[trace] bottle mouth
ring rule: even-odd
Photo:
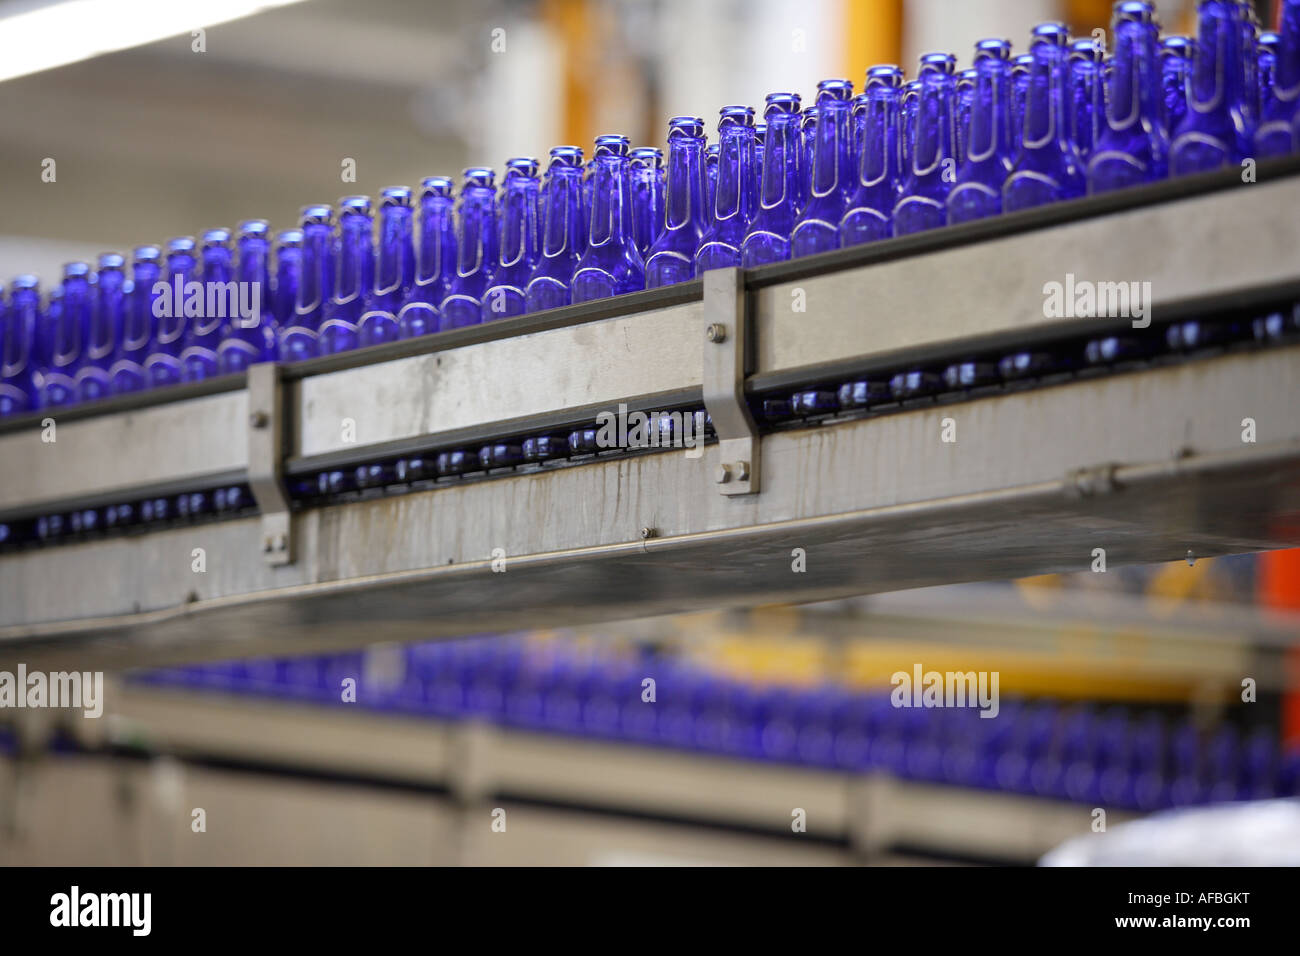
[[[185,253],[192,253],[196,247],[196,243],[193,237],[186,236],[182,237],[175,237],[169,240],[166,246],[168,254]]]
[[[111,252],[101,254],[97,260],[97,266],[99,270],[114,269],[122,269],[125,263],[124,257],[120,253]]]
[[[663,164],[663,153],[658,147],[638,147],[631,150],[630,157],[633,163],[642,168],[656,170],[660,169]]]
[[[578,168],[583,165],[584,157],[584,152],[581,147],[566,145],[554,147],[550,150],[551,166],[556,166]]]
[[[301,222],[302,226],[313,225],[333,225],[333,212],[332,207],[326,204],[313,204],[303,207],[301,214]]]
[[[987,38],[976,43],[975,50],[974,62],[978,63],[989,60],[1009,61],[1011,57],[1012,45],[1010,40],[1003,38]]]
[[[83,261],[75,261],[64,264],[64,278],[76,278],[88,276],[91,270],[89,264]]]
[[[1124,22],[1146,25],[1153,25],[1156,19],[1156,13],[1153,5],[1145,0],[1124,0],[1114,6],[1114,25]]]
[[[851,80],[841,78],[821,80],[818,84],[817,103],[836,102],[850,100],[853,94],[853,84]]]
[[[282,247],[296,247],[301,246],[303,239],[303,233],[298,229],[284,230],[277,234],[276,239],[277,246]]]
[[[144,245],[133,248],[132,257],[135,262],[140,263],[146,262],[157,263],[161,260],[162,255],[162,251],[160,247],[156,245]]]
[[[495,171],[489,167],[470,167],[464,170],[464,188],[493,188],[495,184]]]
[[[923,55],[920,59],[919,77],[938,75],[951,76],[956,73],[956,57],[948,53],[937,52]]]
[[[1043,45],[1047,45],[1064,49],[1069,43],[1069,28],[1062,22],[1046,22],[1034,27],[1031,34],[1031,51]]]
[[[339,199],[340,215],[362,215],[369,216],[372,211],[372,204],[369,196],[349,196]]]
[[[381,189],[381,207],[393,207],[397,206],[408,207],[412,204],[412,190],[406,186],[389,186]]]
[[[675,138],[699,138],[704,136],[704,122],[702,118],[686,116],[677,116],[670,119],[668,137],[670,141]]]
[[[798,93],[781,92],[768,94],[765,98],[765,104],[764,115],[770,115],[775,113],[796,114],[801,111],[801,99]]]
[[[594,158],[605,157],[626,157],[630,149],[630,141],[626,136],[619,134],[605,134],[596,137],[595,144]]]
[[[265,238],[269,232],[269,223],[265,220],[257,219],[242,221],[238,226],[238,233],[240,238]]]
[[[202,242],[204,246],[224,245],[230,241],[231,234],[229,229],[219,227],[207,230],[202,235]]]
[[[421,183],[422,195],[444,198],[450,197],[454,189],[454,183],[450,177],[434,176],[423,179]]]
[[[532,157],[516,157],[507,160],[506,165],[505,182],[515,178],[521,178],[537,179],[540,167],[539,161]]]
[[[39,291],[39,280],[37,276],[30,274],[23,274],[16,277],[12,280],[12,289],[17,290],[34,290]]]

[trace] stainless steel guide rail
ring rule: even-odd
[[[1300,545],[1300,346],[1247,349],[1032,390],[1009,390],[759,435],[744,396],[1095,331],[1120,332],[1127,320],[1045,317],[1043,284],[1066,279],[1150,282],[1156,320],[1300,297],[1300,160],[1263,164],[1253,185],[1232,173],[1170,183],[742,273],[716,273],[688,284],[91,406],[0,421],[0,522],[236,483],[250,485],[261,513],[0,553],[0,660],[55,658],[117,665],[324,648],[785,600],[805,600],[1091,566],[1093,549],[1105,548],[1109,565]],[[285,477],[585,424],[621,405],[645,411],[707,405],[720,439],[700,457],[677,450],[596,457],[580,465],[503,474],[491,481],[448,481],[290,511]],[[1257,441],[1242,442],[1243,420],[1256,422]],[[43,441],[46,417],[56,418],[57,440]],[[806,554],[806,571],[793,571],[791,552]],[[195,572],[191,555],[201,547],[207,568]]]

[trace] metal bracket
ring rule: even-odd
[[[755,494],[760,490],[760,439],[744,393],[747,357],[748,326],[741,269],[731,268],[707,271],[703,277],[703,310],[705,318],[703,364],[703,399],[719,441],[719,461],[713,476],[721,494],[731,496]]]
[[[249,403],[248,442],[248,480],[252,494],[260,510],[262,523],[261,548],[265,561],[274,567],[293,563],[293,539],[289,501],[283,480],[284,419],[283,414],[283,397],[278,366],[275,362],[251,365],[247,373],[247,387]]]

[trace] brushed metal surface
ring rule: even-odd
[[[699,388],[702,379],[701,354],[702,304],[695,301],[665,308],[549,330],[309,377],[291,385],[289,402],[296,411],[292,455],[306,457],[416,437],[451,432],[572,409],[606,408],[617,411],[618,402]]]
[[[1052,319],[1044,316],[1044,285],[1074,275],[1079,282],[1150,282],[1155,322],[1182,303],[1208,299],[1227,300],[1248,290],[1293,285],[1300,280],[1300,216],[1300,178],[1294,176],[992,240],[781,283],[756,290],[752,300],[757,346],[757,374],[762,377],[825,365],[882,367],[903,358],[926,356],[942,343],[1022,342],[1088,327],[1122,330],[1131,324],[1125,319]]]
[[[316,650],[364,643],[595,621],[780,601],[808,601],[929,585],[1090,568],[1093,548],[1105,547],[1109,566],[1280,548],[1300,544],[1300,421],[1292,412],[1300,386],[1300,348],[1254,352],[763,437],[766,477],[762,495],[725,499],[708,482],[708,461],[674,451],[314,509],[295,516],[299,560],[290,567],[270,568],[255,559],[260,523],[254,518],[0,556],[0,661],[45,654],[153,662],[207,656]],[[1258,444],[1242,443],[1244,417],[1257,421]],[[192,572],[192,548],[206,548],[207,572]],[[942,442],[945,417],[955,420],[957,442]],[[1099,469],[1108,480],[1080,483],[1077,475]],[[806,572],[791,567],[795,548],[806,552]],[[505,555],[505,571],[493,571],[494,550]],[[642,527],[655,527],[659,536],[642,541]]]
[[[118,414],[60,422],[57,408],[46,413],[55,423],[55,442],[45,442],[40,424],[0,436],[0,516],[39,515],[43,506],[66,499],[107,502],[144,494],[151,487],[167,486],[241,471],[247,467],[247,442],[248,400],[246,391],[238,390],[127,411]]]

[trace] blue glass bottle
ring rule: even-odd
[[[335,354],[355,349],[359,343],[358,328],[367,296],[374,287],[374,225],[371,200],[368,196],[348,196],[339,201],[339,238],[336,250],[334,290],[319,327],[319,350],[322,355]]]
[[[757,197],[761,192],[761,184],[763,161],[767,132],[767,124],[762,122],[755,122],[755,141],[753,166],[754,170],[752,180],[755,184],[755,193]]]
[[[1125,0],[1115,5],[1112,23],[1115,51],[1105,110],[1105,123],[1087,167],[1089,193],[1098,193],[1166,178],[1168,170],[1168,143],[1163,124],[1161,96],[1163,85],[1154,8],[1148,0]]]
[[[977,72],[973,67],[957,73],[956,84],[956,115],[957,163],[959,169],[966,161],[969,151],[971,113],[973,108],[977,78]]]
[[[285,229],[277,234],[275,242],[275,278],[272,301],[272,309],[278,332],[294,322],[302,277],[302,257],[303,235],[300,228]]]
[[[864,128],[861,156],[856,187],[839,227],[842,245],[847,246],[888,238],[892,235],[893,210],[898,200],[902,182],[901,121],[902,69],[892,65],[872,66],[867,72],[864,93],[868,102],[863,112]]]
[[[595,168],[592,179],[592,202],[587,251],[581,258],[572,282],[572,300],[575,304],[641,290],[645,287],[645,266],[632,235],[631,181],[627,165],[629,142],[624,135],[603,135],[597,137],[593,159]]]
[[[1167,139],[1171,139],[1186,116],[1188,109],[1188,91],[1195,54],[1195,39],[1183,36],[1169,36],[1162,39],[1160,52],[1162,92],[1162,117]]]
[[[417,279],[398,314],[399,337],[404,340],[438,331],[439,306],[449,292],[457,261],[457,242],[452,180],[448,177],[426,177],[421,186]]]
[[[313,204],[303,208],[300,223],[302,235],[300,279],[293,317],[289,325],[281,327],[279,349],[283,361],[299,361],[315,357],[319,354],[319,327],[334,291],[335,242],[333,208],[326,204]]]
[[[1241,26],[1241,46],[1240,53],[1243,70],[1242,100],[1248,126],[1253,130],[1259,123],[1261,104],[1259,97],[1259,80],[1257,55],[1259,36],[1259,23],[1252,0],[1235,0],[1238,9]]]
[[[180,356],[184,346],[190,315],[202,309],[198,302],[202,290],[195,279],[197,264],[195,253],[196,242],[192,237],[176,237],[167,242],[164,278],[167,289],[154,299],[153,306],[156,320],[154,338],[145,364],[147,387],[152,388],[175,384],[182,380],[182,368]]]
[[[1282,0],[1280,15],[1280,29],[1272,64],[1267,80],[1262,83],[1260,123],[1256,131],[1254,140],[1256,152],[1262,157],[1286,155],[1300,150],[1300,0]]]
[[[238,225],[236,243],[238,254],[236,278],[240,288],[241,303],[247,304],[250,313],[256,308],[255,314],[236,314],[228,323],[217,352],[217,374],[232,374],[245,371],[252,364],[275,360],[278,356],[278,340],[273,289],[270,279],[270,228],[265,220],[255,219],[242,222]]]
[[[1265,31],[1260,33],[1258,47],[1256,52],[1257,64],[1258,98],[1262,110],[1267,103],[1273,89],[1278,56],[1282,47],[1281,34],[1275,31]]]
[[[742,244],[741,264],[746,268],[789,259],[791,251],[790,240],[798,214],[799,185],[802,175],[802,145],[800,136],[801,104],[797,93],[773,93],[766,96],[765,107],[767,132],[760,178],[760,195],[759,208]]]
[[[1188,112],[1174,134],[1170,152],[1170,174],[1178,176],[1236,166],[1251,153],[1253,131],[1245,95],[1247,72],[1243,59],[1242,39],[1246,24],[1240,7],[1232,0],[1202,0],[1198,9],[1199,21],[1197,51],[1188,90]]]
[[[720,151],[720,145],[715,143],[707,146],[705,153],[705,167],[707,192],[706,203],[706,217],[705,228],[711,227],[716,201],[716,194],[718,178]]]
[[[648,256],[650,248],[657,239],[664,226],[665,182],[662,151],[654,147],[639,147],[630,152],[630,164],[633,186],[633,233],[637,246],[643,257]]]
[[[866,116],[869,99],[865,86],[862,92],[852,98],[850,112],[850,149],[852,168],[856,171],[860,168],[862,151],[866,125]]]
[[[665,228],[650,249],[646,263],[646,288],[656,288],[688,281],[695,276],[695,256],[710,217],[705,205],[709,191],[706,183],[704,121],[698,117],[676,116],[669,121],[667,187],[665,203]]]
[[[818,107],[814,104],[804,108],[800,121],[801,169],[797,207],[800,214],[808,200],[812,190],[813,158],[816,140],[816,128],[819,112]]]
[[[710,269],[741,266],[740,248],[757,210],[757,193],[754,178],[754,157],[755,137],[753,108],[745,106],[726,106],[720,111],[718,176],[712,222],[702,237],[700,247],[696,254],[695,269],[697,276]]]
[[[162,251],[157,245],[142,245],[133,250],[131,291],[125,298],[122,329],[109,375],[112,394],[125,394],[145,389],[149,384],[146,365],[156,333],[157,319],[154,303],[161,293],[156,289],[162,274]]]
[[[996,216],[1002,212],[1002,188],[1012,168],[1014,157],[1010,102],[1011,86],[1011,43],[1004,39],[987,39],[977,42],[975,49],[974,70],[976,74],[967,138],[968,144],[966,159],[958,170],[955,183],[946,200],[947,223],[956,224]]]
[[[791,243],[793,257],[799,257],[840,248],[839,225],[845,214],[854,185],[854,172],[851,166],[849,142],[852,82],[844,79],[822,80],[818,85],[817,116],[814,133],[815,141],[812,159],[811,190],[793,231]]]
[[[364,347],[398,340],[400,336],[397,316],[415,283],[415,261],[413,198],[412,190],[406,186],[390,186],[381,191],[378,246],[374,283],[368,294],[358,326],[358,345]]]
[[[84,262],[71,262],[65,266],[60,299],[47,308],[43,335],[45,366],[40,379],[42,409],[74,404],[80,398],[75,378],[83,360],[93,308],[93,294],[90,266]]]
[[[909,235],[943,226],[947,220],[947,199],[957,174],[955,59],[951,54],[933,53],[922,56],[918,79],[919,91],[911,165],[905,170],[906,176],[893,216],[893,231],[895,236]]]
[[[1105,101],[1103,77],[1105,54],[1103,46],[1095,39],[1075,39],[1069,45],[1068,69],[1069,75],[1070,130],[1081,160],[1086,162],[1100,134],[1105,112]]]
[[[1034,55],[1026,53],[1015,57],[1012,62],[1011,75],[1011,119],[1013,146],[1017,157],[1023,144],[1023,134],[1031,77],[1033,73]]]
[[[185,338],[185,347],[181,354],[181,372],[183,381],[198,381],[214,376],[217,371],[217,351],[225,329],[229,324],[238,306],[238,291],[233,285],[233,257],[230,245],[230,230],[223,228],[214,228],[203,232],[201,242],[201,253],[203,302],[198,314],[189,316]]]
[[[439,330],[444,331],[479,324],[481,320],[483,297],[492,282],[492,274],[498,262],[498,229],[494,170],[487,167],[472,167],[465,170],[459,208],[457,235],[458,254],[456,274],[439,308]]]
[[[526,288],[538,260],[540,244],[540,195],[539,164],[535,158],[514,158],[507,162],[500,214],[499,262],[490,287],[484,295],[481,313],[483,321],[524,314],[526,310]]]
[[[90,312],[82,361],[76,375],[78,401],[94,401],[111,395],[111,369],[123,326],[126,294],[125,290],[124,257],[117,253],[105,253],[99,257],[97,278],[93,291],[93,306]]]
[[[1031,52],[1033,63],[1030,76],[1022,143],[1017,160],[1003,188],[1003,207],[1005,212],[1013,212],[1082,196],[1086,190],[1086,182],[1078,152],[1071,139],[1068,103],[1068,67],[1067,56],[1068,30],[1062,23],[1040,24],[1033,30]]]
[[[0,418],[36,410],[39,406],[38,373],[42,360],[39,344],[42,316],[39,282],[34,275],[20,275],[12,281],[9,304],[4,317],[3,345],[0,349]]]
[[[571,281],[579,262],[586,228],[583,224],[583,149],[575,146],[558,146],[551,149],[543,214],[543,237],[541,254],[529,280],[526,292],[526,308],[529,313],[569,305],[571,301]]]

